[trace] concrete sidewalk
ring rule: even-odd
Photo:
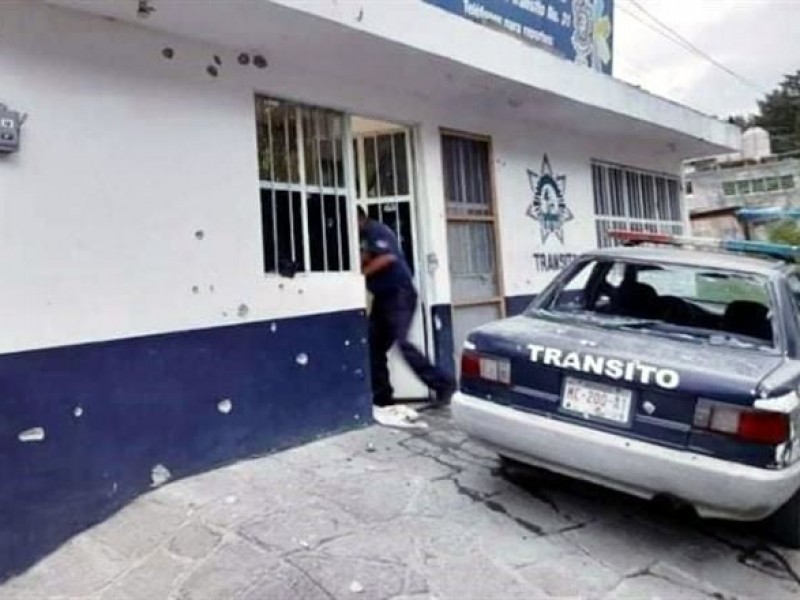
[[[335,437],[272,456],[253,460],[164,486],[139,499],[111,519],[77,537],[23,575],[0,588],[2,600],[64,598],[147,600],[396,599],[508,600],[570,596],[584,598],[799,598],[800,591],[793,574],[800,570],[800,553],[759,547],[759,541],[727,527],[678,520],[647,504],[590,486],[552,477],[534,477],[526,471],[500,471],[495,457],[454,430],[446,416],[428,417],[429,430],[404,431],[375,427]]]

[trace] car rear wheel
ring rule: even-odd
[[[800,490],[798,490],[793,497],[776,512],[765,521],[767,534],[778,543],[793,549],[800,549]]]

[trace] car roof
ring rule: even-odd
[[[630,260],[708,268],[757,274],[765,276],[773,276],[787,268],[787,262],[769,258],[755,257],[737,253],[718,251],[699,251],[669,247],[638,247],[615,247],[599,249],[585,254],[585,256],[617,260]]]

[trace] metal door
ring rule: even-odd
[[[416,220],[410,130],[396,127],[391,129],[382,128],[378,131],[358,134],[354,136],[356,164],[357,203],[364,207],[370,217],[387,225],[395,232],[414,276],[415,287],[419,290],[420,261],[416,241]],[[393,347],[389,353],[389,368],[396,399],[413,399],[428,398],[427,388],[416,377],[401,357],[397,348]],[[427,354],[423,304],[421,297],[409,336],[410,341]]]
[[[441,137],[447,226],[450,280],[453,312],[454,359],[457,366],[464,340],[471,329],[504,316],[505,311],[501,280],[501,268],[497,250],[496,208],[494,200],[491,161],[491,146],[489,138],[446,132]]]

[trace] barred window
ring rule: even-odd
[[[454,136],[442,136],[442,154],[446,165],[444,183],[446,207],[449,216],[488,216],[492,214],[491,197],[491,176],[488,144],[479,140]]]
[[[441,139],[442,146],[444,186],[447,220],[448,247],[450,251],[450,274],[454,303],[469,304],[494,301],[501,294],[496,257],[495,222],[496,218],[492,197],[490,165],[490,146],[487,140],[475,137],[444,134]]]
[[[614,229],[682,234],[684,230],[684,224],[680,194],[680,182],[678,178],[626,167],[595,162],[592,165],[593,189],[598,246],[605,247],[615,243],[608,237],[608,231]]]
[[[768,192],[777,192],[783,190],[792,190],[795,186],[794,175],[773,176],[744,180],[728,181],[722,183],[724,195],[747,195]]]
[[[351,266],[348,218],[348,189],[344,156],[345,118],[341,113],[258,96],[256,100],[256,115],[261,201],[264,269],[266,273],[292,274],[298,272],[347,271]]]

